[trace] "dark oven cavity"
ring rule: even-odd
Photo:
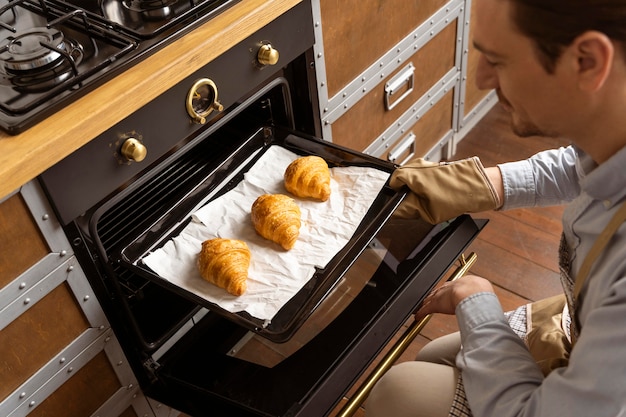
[[[172,284],[164,282],[141,263],[141,255],[162,242],[188,220],[190,213],[236,186],[248,170],[270,147],[280,147],[300,155],[320,155],[332,167],[371,167],[388,174],[396,167],[387,162],[316,139],[320,130],[314,86],[312,17],[309,3],[302,3],[45,172],[40,179],[75,249],[76,255],[94,288],[146,395],[193,416],[326,416],[403,324],[483,226],[466,215],[435,227],[422,221],[399,219],[392,214],[405,195],[384,185],[350,240],[325,267],[319,267],[302,289],[268,323],[259,323],[247,315],[229,313]],[[270,45],[280,52],[279,65],[261,65],[257,59],[259,49]]]

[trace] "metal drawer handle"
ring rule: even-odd
[[[363,403],[376,383],[392,366],[404,352],[429,321],[432,316],[432,313],[419,321],[414,321],[410,327],[406,330],[402,336],[379,363],[362,384],[337,415],[337,417],[349,417],[354,415],[358,409]],[[454,272],[447,282],[455,281],[465,275],[476,261],[478,256],[472,252],[466,260],[463,255],[460,260],[461,264]]]
[[[411,132],[389,152],[387,157],[388,161],[402,165],[412,158],[415,154],[415,145],[416,135]],[[402,155],[407,154],[399,163],[398,161]]]
[[[385,84],[385,106],[386,110],[391,110],[413,91],[414,83],[414,67],[412,63],[410,63],[395,76]],[[409,85],[405,92],[392,103],[391,102],[391,96],[397,93],[399,89],[405,85]]]

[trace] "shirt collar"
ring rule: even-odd
[[[582,189],[593,198],[604,201],[608,209],[623,199],[626,195],[626,147],[624,147],[605,162],[599,165],[595,164],[587,154],[579,148],[576,149],[579,156],[577,168],[581,176],[580,183]]]

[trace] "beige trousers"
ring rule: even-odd
[[[434,340],[426,345],[420,352],[415,361],[404,362],[394,366],[379,380],[372,390],[365,404],[365,412],[367,417],[448,417],[453,401],[458,380],[459,372],[455,365],[455,358],[461,346],[460,334],[456,332]]]

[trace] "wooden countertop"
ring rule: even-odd
[[[157,52],[117,77],[38,124],[14,137],[0,131],[0,199],[35,177],[107,129],[144,105],[169,88],[299,3],[302,0],[242,0],[236,4],[174,43]]]

